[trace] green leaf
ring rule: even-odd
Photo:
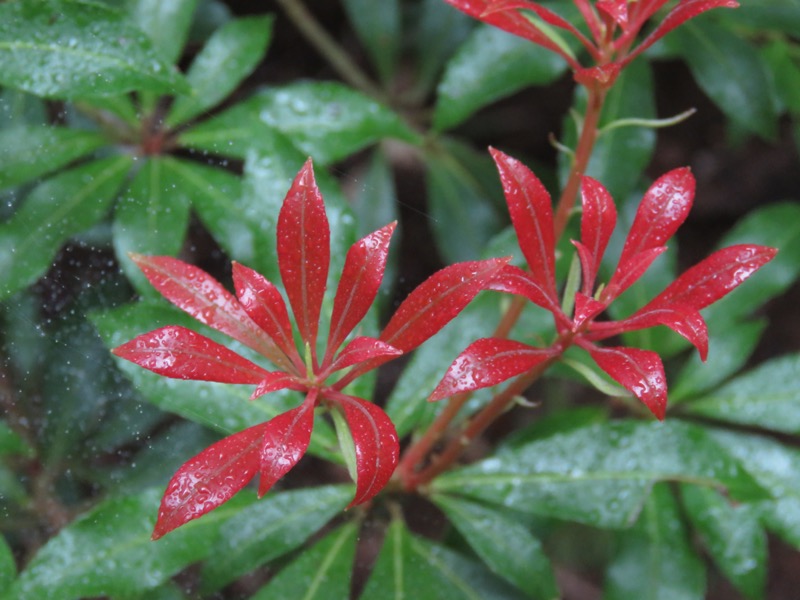
[[[348,18],[368,52],[373,63],[382,81],[389,82],[394,72],[402,41],[401,33],[401,12],[399,0],[384,0],[378,3],[371,0],[344,0],[343,5],[347,13]]]
[[[326,164],[337,161],[383,138],[394,138],[414,144],[420,143],[420,136],[409,128],[395,113],[371,99],[339,83],[331,82],[300,82],[284,86],[265,89],[214,118],[182,134],[179,139],[180,143],[192,148],[244,159],[249,148],[259,148],[258,138],[264,131],[253,124],[260,123],[285,135],[306,155],[311,155],[318,164]]]
[[[607,572],[604,599],[609,600],[693,600],[702,600],[705,596],[706,582],[704,564],[693,551],[675,499],[666,485],[656,485],[638,521],[631,530],[619,534],[619,548]]]
[[[800,7],[795,0],[760,0],[743,2],[737,10],[722,12],[719,16],[727,22],[733,23],[737,26],[755,30],[771,29],[784,32],[793,36],[800,28]]]
[[[558,409],[540,417],[529,426],[515,431],[504,438],[502,443],[504,447],[517,448],[531,442],[557,434],[566,433],[577,429],[608,421],[608,407],[588,405],[574,408]]]
[[[30,193],[20,210],[7,222],[0,225],[0,300],[30,284],[43,274],[49,266],[53,257],[65,240],[95,224],[106,214],[123,182],[132,163],[130,157],[118,156],[99,160],[77,167],[51,178],[38,186]]]
[[[793,52],[796,47],[782,40],[774,40],[760,49],[761,55],[771,74],[771,80],[775,88],[778,101],[782,109],[795,114],[800,114],[800,65],[793,57]]]
[[[501,580],[497,579],[484,567],[444,547],[412,535],[400,520],[395,520],[390,525],[373,571],[361,596],[365,600],[375,598],[390,600],[480,600],[502,600],[524,597]]]
[[[435,504],[442,509],[449,520],[464,537],[476,553],[491,570],[525,592],[531,598],[547,600],[559,598],[559,594],[552,568],[539,540],[522,524],[496,509],[489,508],[476,503],[444,495],[437,495],[432,498]]]
[[[442,475],[431,484],[432,491],[454,493],[519,510],[608,528],[626,527],[635,521],[655,481],[674,480],[723,489],[738,498],[763,497],[763,492],[756,482],[715,444],[701,427],[674,420],[666,423],[623,421],[600,424],[537,441]]]
[[[128,6],[128,11],[134,21],[142,31],[146,33],[153,43],[160,56],[166,63],[171,64],[175,63],[179,57],[186,41],[194,12],[197,4],[197,0],[132,0]]]
[[[111,123],[113,127],[120,129],[119,124],[113,121],[118,118],[122,123],[128,126],[127,134],[132,135],[141,126],[139,112],[130,95],[117,95],[115,96],[101,96],[90,98],[83,98],[76,103],[76,108],[82,113],[89,114],[95,122],[104,123]]]
[[[203,587],[208,591],[218,589],[259,566],[286,554],[301,545],[313,534],[323,527],[333,516],[342,511],[352,498],[353,488],[347,484],[303,489],[269,494],[250,509],[231,519],[218,541],[210,550],[215,559],[207,563],[203,572]]]
[[[712,389],[727,379],[745,365],[755,349],[767,324],[766,320],[761,319],[750,322],[736,323],[720,331],[713,331],[709,338],[709,352],[707,362],[702,362],[698,353],[693,353],[670,386],[669,400],[672,405]]]
[[[683,502],[691,521],[703,540],[705,546],[720,569],[725,575],[746,598],[753,600],[764,598],[766,580],[767,544],[766,535],[751,505],[734,506],[716,491],[684,484],[681,488]]]
[[[256,424],[269,420],[300,402],[300,398],[295,392],[281,392],[273,393],[259,401],[249,401],[252,387],[170,379],[159,376],[119,358],[116,363],[148,401],[163,409],[226,434],[234,433]],[[218,336],[209,329],[203,328],[193,319],[161,302],[141,302],[113,310],[94,314],[92,319],[107,347],[113,348],[145,332],[167,325],[181,325],[196,329],[228,346],[234,346],[228,338]],[[317,419],[308,452],[338,461],[336,435],[325,421]],[[237,352],[247,353],[236,347]]]
[[[777,118],[770,95],[770,87],[766,68],[756,49],[746,40],[727,29],[706,19],[698,19],[683,25],[670,34],[670,41],[687,63],[698,85],[726,115],[733,122],[751,132],[766,138],[774,138],[777,131]]]
[[[188,90],[187,85],[178,72],[160,58],[145,35],[126,21],[123,14],[102,4],[85,0],[19,0],[0,4],[0,84],[46,97],[73,98],[119,94],[133,90],[146,90],[162,93]]]
[[[313,546],[301,553],[253,596],[251,600],[270,600],[278,598],[301,600],[323,600],[348,598],[350,593],[352,567],[354,562],[358,529],[355,523],[349,523],[331,532]]]
[[[434,128],[440,132],[460,124],[479,109],[530,85],[542,85],[550,83],[563,73],[566,63],[555,54],[528,41],[488,25],[479,25],[471,34],[448,63],[437,89],[437,101],[433,118]]]
[[[712,391],[685,406],[685,410],[689,413],[725,422],[750,425],[787,433],[800,433],[800,387],[796,384],[800,379],[800,354],[793,354],[774,359],[732,380],[722,387]]]
[[[18,126],[22,124],[30,126],[44,126],[50,123],[45,102],[35,96],[11,89],[5,89],[0,92],[0,125],[3,129]]]
[[[450,263],[477,259],[488,242],[501,229],[501,221],[491,199],[501,197],[496,172],[487,153],[477,154],[453,142],[443,147],[426,153],[426,185],[430,222],[438,249],[445,261]],[[491,184],[487,185],[481,175],[491,170]]]
[[[140,293],[152,295],[156,293],[143,274],[128,256],[130,252],[158,255],[176,255],[183,245],[188,225],[191,194],[179,173],[179,161],[166,157],[151,157],[145,161],[116,206],[113,225],[113,243],[117,258],[126,275]]]
[[[250,17],[231,21],[215,32],[194,60],[187,74],[187,79],[193,90],[193,95],[178,96],[173,104],[166,120],[166,126],[173,127],[182,124],[214,106],[230,94],[243,79],[249,75],[262,59],[271,37],[273,19],[269,17]]]
[[[17,575],[16,563],[10,547],[4,538],[0,536],[0,594],[5,593]]]
[[[108,142],[101,134],[62,127],[44,127],[17,126],[0,131],[0,164],[4,165],[0,173],[0,190],[30,181],[54,171],[90,153]]]
[[[35,455],[34,451],[21,436],[10,428],[6,421],[0,421],[0,456],[19,456],[31,458]]]
[[[614,128],[604,132],[597,139],[586,173],[604,184],[618,203],[623,202],[632,192],[640,181],[643,170],[649,164],[655,148],[656,134],[651,128],[631,126]],[[599,124],[601,128],[621,119],[635,118],[642,119],[654,119],[656,115],[652,70],[646,60],[640,59],[627,66],[607,95]],[[574,150],[577,143],[577,130],[572,118],[565,121],[563,143]],[[559,157],[559,172],[563,183],[571,166],[570,157],[562,153]],[[586,96],[584,87],[578,86],[577,110],[582,116],[585,111]]]
[[[19,600],[55,600],[108,595],[128,595],[157,587],[183,568],[210,555],[211,542],[226,525],[230,517],[240,512],[244,503],[238,498],[217,509],[203,518],[185,526],[157,542],[152,542],[150,538],[158,508],[161,491],[150,489],[136,495],[108,500],[81,516],[60,532],[41,549],[10,588],[9,597]]]

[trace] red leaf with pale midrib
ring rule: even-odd
[[[536,348],[513,340],[493,338],[482,338],[469,345],[452,364],[430,397],[431,402],[455,395],[457,393],[474,391],[499,384],[513,377],[524,373],[557,354],[552,348]]]
[[[581,188],[582,209],[581,224],[581,242],[586,250],[586,256],[580,255],[583,269],[583,291],[585,295],[591,296],[599,266],[617,221],[617,212],[612,198],[608,191],[597,181],[589,177],[583,177]]]
[[[139,336],[112,350],[114,354],[160,375],[172,378],[238,384],[258,384],[269,372],[229,349],[194,331],[180,326],[167,326]]]
[[[380,340],[369,337],[364,336],[355,338],[344,347],[330,367],[330,371],[333,372],[361,363],[368,361],[375,361],[370,364],[371,368],[375,368],[384,362],[403,354],[402,351]]]
[[[201,516],[227,501],[253,478],[258,470],[263,439],[267,424],[263,423],[249,428],[220,440],[182,465],[169,482],[161,502],[158,518],[151,538],[155,540],[185,523]]]
[[[310,158],[304,165],[294,180],[280,210],[277,229],[279,271],[302,338],[315,353],[319,318],[326,286],[330,257],[330,231],[323,201],[314,177],[312,164]]]

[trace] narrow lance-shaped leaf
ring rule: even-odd
[[[527,262],[532,279],[539,284],[548,297],[555,298],[555,245],[551,198],[544,186],[528,168],[520,162],[494,149],[489,148],[499,172],[510,214],[518,239],[520,247]]]
[[[259,468],[261,450],[267,423],[254,426],[221,440],[186,462],[175,474],[169,483],[162,499],[157,522],[152,536],[154,540],[191,520],[200,517],[228,500],[254,477]]]
[[[609,375],[638,398],[660,420],[664,419],[667,401],[667,386],[663,365],[659,356],[654,352],[634,348],[618,347],[607,347],[603,348],[588,344],[581,344],[590,354],[593,360]]]
[[[301,405],[274,418],[265,424],[263,445],[260,455],[260,468],[259,497],[263,496],[280,478],[293,468],[306,452],[309,444],[314,422],[314,411],[319,391],[314,387]]]
[[[132,253],[131,257],[143,272],[154,287],[169,301],[202,323],[228,335],[276,362],[280,361],[280,356],[269,339],[263,335],[233,295],[228,292],[220,283],[203,270],[172,257],[164,256],[147,256]]]
[[[564,315],[556,299],[552,298],[530,274],[522,269],[513,265],[505,265],[499,273],[489,284],[488,289],[523,296],[535,304],[552,312],[557,316]]]
[[[384,362],[403,354],[402,351],[380,340],[364,336],[354,339],[344,347],[330,367],[330,371],[333,372],[364,362],[369,361],[373,369],[380,365],[379,358]]]
[[[617,214],[613,199],[608,191],[597,181],[589,177],[583,177],[581,188],[582,207],[581,226],[581,242],[587,250],[590,261],[581,256],[583,271],[583,291],[587,296],[591,295],[598,269],[617,221]]]
[[[656,258],[668,250],[666,246],[660,246],[642,251],[629,258],[623,265],[621,262],[616,271],[601,295],[602,302],[610,303],[644,275]]]
[[[330,258],[330,230],[322,198],[315,180],[310,158],[295,178],[281,208],[277,228],[279,266],[282,279],[303,341],[309,345],[314,354],[320,313],[325,290]]]
[[[397,222],[393,222],[367,236],[352,246],[348,251],[334,301],[326,359],[339,347],[347,336],[367,313],[377,294],[383,278],[391,237]]]
[[[596,300],[590,296],[578,291],[575,296],[575,306],[573,324],[573,329],[577,330],[586,322],[593,319],[605,310],[607,306],[605,303]]]
[[[598,0],[596,3],[596,8],[602,11],[611,18],[623,29],[627,29],[628,25],[628,13],[627,0]]]
[[[265,377],[259,382],[257,387],[250,397],[250,400],[254,400],[265,394],[286,389],[293,389],[297,391],[305,391],[305,387],[299,384],[296,377],[288,374],[282,371],[268,372]]]
[[[139,336],[113,350],[114,354],[160,375],[173,378],[226,383],[256,384],[269,375],[267,371],[229,349],[196,332],[181,326],[167,326]]]
[[[495,385],[528,371],[535,366],[556,355],[552,349],[532,347],[516,341],[506,339],[484,338],[474,342],[464,350],[448,369],[445,375],[429,398],[432,402],[462,392],[472,391]]]
[[[394,426],[384,411],[376,405],[355,397],[338,393],[326,397],[342,409],[350,430],[356,454],[357,487],[355,496],[349,507],[366,502],[372,498],[384,487],[391,477],[398,462],[399,450],[399,440]]]

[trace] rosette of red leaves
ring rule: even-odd
[[[548,348],[538,348],[508,339],[485,338],[474,342],[457,358],[431,396],[433,400],[494,385],[529,371],[541,363],[559,357],[567,347],[574,344],[587,351],[598,366],[642,402],[659,419],[664,419],[667,402],[667,388],[662,361],[656,352],[634,348],[600,346],[595,342],[627,332],[662,325],[667,326],[690,341],[705,361],[708,350],[708,335],[705,322],[699,311],[726,295],[775,256],[777,249],[750,244],[736,245],[719,250],[682,274],[661,293],[628,318],[617,321],[596,320],[618,296],[642,276],[651,264],[666,248],[665,244],[685,220],[691,208],[695,191],[695,180],[688,168],[674,169],[656,180],[645,193],[624,244],[618,264],[608,283],[595,289],[597,273],[617,220],[615,205],[608,191],[594,179],[583,176],[581,191],[582,202],[581,241],[574,241],[581,267],[582,279],[581,289],[575,293],[573,316],[563,313],[556,290],[555,271],[555,245],[551,199],[541,182],[520,162],[496,150],[490,149],[500,174],[509,211],[528,270],[507,264],[492,284],[492,289],[522,296],[553,314],[558,334],[556,341]]]
[[[560,15],[536,2],[528,0],[445,0],[468,15],[546,48],[564,58],[573,70],[577,81],[585,85],[610,86],[622,68],[666,34],[686,21],[711,9],[721,7],[735,8],[739,4],[734,0],[679,0],[661,21],[637,46],[632,47],[645,23],[670,0],[597,0],[593,3],[588,0],[573,0],[588,29],[589,37]],[[593,65],[585,68],[562,41],[554,37],[552,28],[561,29],[578,41],[591,57]]]
[[[305,400],[298,406],[266,422],[224,438],[185,463],[171,479],[163,496],[153,536],[153,540],[226,502],[259,473],[259,496],[263,495],[302,458],[309,444],[317,406],[339,411],[349,428],[355,452],[356,492],[351,506],[369,501],[388,482],[398,461],[398,438],[393,424],[379,406],[341,391],[352,379],[420,345],[459,313],[502,269],[507,259],[459,263],[439,271],[415,289],[399,307],[379,337],[349,337],[375,300],[383,276],[394,222],[361,239],[349,249],[334,299],[328,336],[322,352],[318,352],[318,327],[330,262],[330,229],[310,159],[297,175],[281,207],[277,228],[277,248],[280,273],[303,348],[297,349],[287,307],[278,288],[256,272],[240,264],[233,263],[234,296],[203,270],[171,257],[132,256],[154,287],[168,300],[204,324],[233,338],[268,359],[278,369],[270,371],[199,333],[181,326],[168,326],[143,334],[113,350],[114,354],[161,375],[172,378],[256,385],[251,399],[285,388],[305,393]]]

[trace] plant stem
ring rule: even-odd
[[[388,100],[383,91],[376,85],[372,81],[328,32],[324,29],[300,0],[277,0],[289,18],[305,37],[329,63],[334,68],[344,81],[368,95],[384,103]]]

